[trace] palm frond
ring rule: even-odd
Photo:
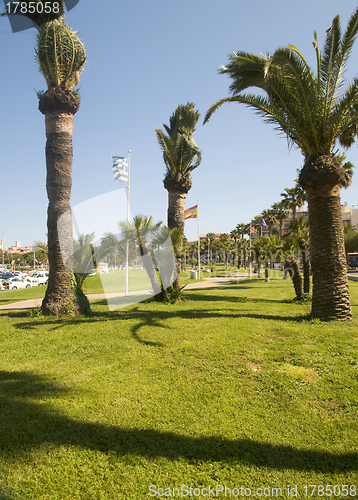
[[[193,139],[193,134],[197,123],[200,117],[200,113],[196,111],[193,103],[188,102],[186,105],[178,105],[175,111],[169,121],[169,125],[163,125],[167,135],[161,129],[154,129],[163,153],[163,159],[167,169],[167,174],[173,172],[180,172],[186,175],[190,175],[190,172],[199,166],[202,160],[202,155],[200,150]]]
[[[36,54],[40,69],[46,81],[48,88],[64,85],[72,89],[78,81],[79,76],[83,70],[86,58],[85,48],[75,32],[61,20],[56,19],[45,24],[38,30]]]

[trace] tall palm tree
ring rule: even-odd
[[[281,193],[283,205],[287,208],[292,212],[292,219],[295,220],[296,218],[296,213],[297,209],[303,205],[306,200],[306,195],[303,189],[298,185],[294,186],[296,187],[290,188],[285,188],[284,193]]]
[[[156,136],[163,153],[163,159],[167,169],[164,180],[164,186],[168,193],[168,228],[171,230],[177,227],[184,227],[184,211],[186,195],[192,185],[191,174],[193,170],[199,166],[202,160],[201,152],[194,140],[193,135],[197,123],[200,117],[200,113],[196,111],[193,103],[188,102],[186,105],[178,105],[175,111],[169,121],[169,125],[162,124],[166,132],[159,129],[155,129]],[[179,287],[180,262],[177,261],[177,278],[174,283],[174,288]],[[180,256],[184,231],[182,231],[177,253]]]
[[[193,135],[197,123],[200,117],[200,113],[196,111],[194,103],[188,103],[185,105],[178,105],[175,111],[169,121],[169,125],[162,124],[166,132],[159,129],[154,129],[163,153],[163,159],[167,169],[164,180],[164,186],[168,191],[168,225],[169,229],[184,225],[184,210],[186,195],[192,185],[191,172],[200,165],[202,158],[201,152],[194,140]]]
[[[79,99],[77,93],[72,90],[78,82],[85,63],[86,56],[84,47],[77,35],[64,21],[63,0],[59,3],[59,14],[44,14],[49,9],[44,7],[40,15],[37,11],[42,10],[38,8],[34,14],[29,13],[34,9],[23,9],[35,24],[37,31],[36,55],[40,70],[44,76],[48,89],[45,93],[39,93],[39,110],[45,115],[46,135],[46,161],[47,177],[46,186],[49,203],[47,220],[49,271],[49,279],[45,297],[42,303],[42,313],[46,315],[59,315],[71,308],[73,312],[80,312],[81,308],[74,296],[70,283],[71,257],[64,263],[63,255],[72,255],[72,221],[70,207],[72,176],[72,151],[73,117],[79,108]],[[63,214],[67,214],[66,223],[62,225],[61,235],[58,234],[57,222]],[[34,2],[24,1],[29,6]],[[36,1],[45,4],[42,0]]]
[[[345,174],[335,150],[337,142],[346,147],[353,145],[358,128],[358,77],[354,78],[350,85],[344,89],[343,79],[347,64],[358,30],[358,7],[349,20],[345,33],[341,34],[340,17],[336,16],[326,34],[323,51],[318,50],[317,33],[313,33],[317,67],[316,75],[312,70],[299,50],[291,45],[276,50],[272,56],[259,56],[243,52],[232,52],[229,64],[221,68],[220,72],[228,75],[234,80],[230,88],[233,95],[217,102],[207,111],[205,122],[224,102],[240,102],[252,107],[262,115],[266,121],[272,123],[287,136],[288,142],[302,150],[304,163],[299,175],[299,184],[306,191],[309,211],[311,260],[313,276],[312,316],[324,320],[338,319],[349,320],[352,316],[347,276],[347,268],[344,250],[343,227],[340,204],[340,187]],[[260,95],[244,93],[250,86],[259,89]]]
[[[289,213],[289,210],[282,201],[273,204],[271,209],[275,217],[279,224],[279,239],[282,240],[283,234],[283,224],[284,220],[288,217]]]

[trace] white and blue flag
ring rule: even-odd
[[[112,160],[113,164],[112,169],[115,180],[121,181],[124,182],[128,181],[128,162],[126,157],[112,156]]]

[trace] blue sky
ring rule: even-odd
[[[78,32],[87,52],[87,65],[81,77],[81,107],[74,119],[74,142],[72,206],[125,186],[114,181],[111,168],[111,155],[125,156],[131,149],[131,214],[153,215],[154,219],[167,221],[167,193],[162,182],[165,169],[154,129],[168,122],[177,105],[190,101],[195,103],[203,118],[207,109],[217,100],[228,95],[229,79],[217,71],[219,66],[225,64],[231,51],[242,50],[254,53],[272,53],[276,48],[289,44],[297,45],[314,68],[313,31],[317,31],[321,48],[325,33],[335,15],[340,14],[343,28],[357,5],[355,0],[303,0],[299,2],[279,0],[253,0],[246,2],[235,0],[129,0],[100,2],[93,0],[80,0],[79,4],[66,15],[66,22]],[[293,186],[297,169],[302,166],[302,154],[296,150],[288,150],[286,141],[251,110],[236,104],[228,104],[217,111],[206,126],[199,122],[194,137],[203,154],[202,164],[193,173],[193,186],[187,197],[186,208],[200,202],[200,232],[230,232],[238,223],[246,222],[281,199],[280,194],[285,188]],[[45,89],[46,85],[34,59],[35,29],[13,34],[7,18],[0,18],[1,116],[0,122],[1,208],[0,239],[4,233],[6,248],[19,240],[23,246],[46,240],[46,212],[47,208],[44,117],[39,111],[35,90]],[[342,201],[358,206],[358,182],[356,174],[351,187],[341,193]],[[357,70],[358,43],[357,41],[346,76],[351,79]],[[185,233],[190,240],[197,238],[197,223],[193,219],[186,222]],[[356,143],[346,156],[353,164],[358,165],[358,149]]]

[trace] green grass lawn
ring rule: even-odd
[[[305,498],[303,485],[358,485],[358,283],[349,282],[355,318],[350,324],[320,322],[309,320],[310,303],[293,303],[294,292],[290,280],[272,280],[269,284],[255,278],[232,285],[209,289],[187,290],[181,304],[141,303],[109,313],[104,301],[95,301],[93,317],[60,318],[29,317],[26,310],[0,312],[0,498],[8,500],[41,499],[51,500],[136,499],[155,498],[154,493],[166,493],[161,488],[179,488],[184,485],[200,488],[220,486],[250,488],[254,495],[256,488],[282,488],[282,497],[288,498],[287,487],[298,486],[297,498]],[[356,498],[352,489],[337,498]],[[207,498],[194,489],[191,498]],[[166,490],[167,495],[178,498],[177,491]]]

